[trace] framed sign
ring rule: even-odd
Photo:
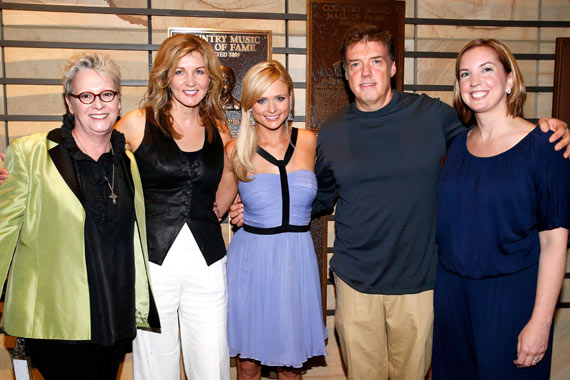
[[[364,1],[350,0],[341,1],[331,0],[307,0],[307,38],[308,42],[307,69],[307,129],[318,130],[324,121],[330,116],[353,100],[352,95],[345,80],[340,55],[340,42],[345,32],[354,24],[361,23],[377,25],[392,34],[397,72],[392,81],[392,88],[403,91],[404,67],[404,27],[405,1],[374,0]]]
[[[183,33],[189,33],[200,37],[210,43],[214,49],[222,65],[222,70],[224,78],[224,87],[222,97],[223,104],[232,137],[236,137],[241,119],[240,103],[239,102],[243,78],[248,69],[257,63],[271,59],[272,41],[272,31],[203,29],[197,28],[168,28],[168,36]]]
[[[556,53],[554,79],[554,89],[552,107],[552,116],[562,120],[569,124],[570,124],[570,107],[568,106],[570,97],[570,38],[556,38]]]

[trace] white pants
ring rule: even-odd
[[[227,304],[226,257],[208,267],[187,225],[184,225],[161,266],[150,262],[151,281],[161,324],[160,333],[138,329],[136,338],[133,343],[134,380],[180,380],[180,346],[182,346],[183,359],[186,375],[189,380],[230,380],[229,355],[227,337]]]

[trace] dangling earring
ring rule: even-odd
[[[251,127],[255,127],[256,123],[252,113],[251,108],[248,112],[250,120]]]
[[[287,121],[293,121],[294,119],[294,117],[292,113],[292,105],[290,102],[290,111],[288,117],[287,116]]]
[[[506,90],[506,94],[509,95],[510,95],[511,91],[510,87],[509,89]]]

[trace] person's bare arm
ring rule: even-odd
[[[547,349],[553,316],[565,273],[568,236],[568,230],[564,228],[556,228],[556,229],[538,232],[541,250],[540,254],[536,296],[534,308],[530,319],[518,336],[517,349],[518,357],[513,363],[519,367],[528,367],[536,364],[542,360]]]
[[[223,133],[221,135],[225,145],[224,154],[224,167],[221,180],[220,181],[216,195],[216,203],[215,207],[217,210],[216,214],[220,220],[224,214],[225,215],[229,208],[236,198],[237,190],[237,185],[232,166],[231,159],[235,146],[235,141],[231,139],[231,135]]]
[[[314,172],[315,168],[316,147],[317,143],[317,139],[315,134],[311,131],[299,129],[296,147],[297,160],[299,160],[298,169],[306,169]]]
[[[145,112],[143,109],[137,109],[128,113],[119,120],[115,125],[115,129],[124,134],[126,141],[126,148],[134,153],[141,143],[144,136],[145,126],[146,121]]]

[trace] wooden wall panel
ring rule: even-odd
[[[556,55],[554,79],[554,89],[552,107],[552,115],[565,121],[570,124],[570,38],[556,38]]]

